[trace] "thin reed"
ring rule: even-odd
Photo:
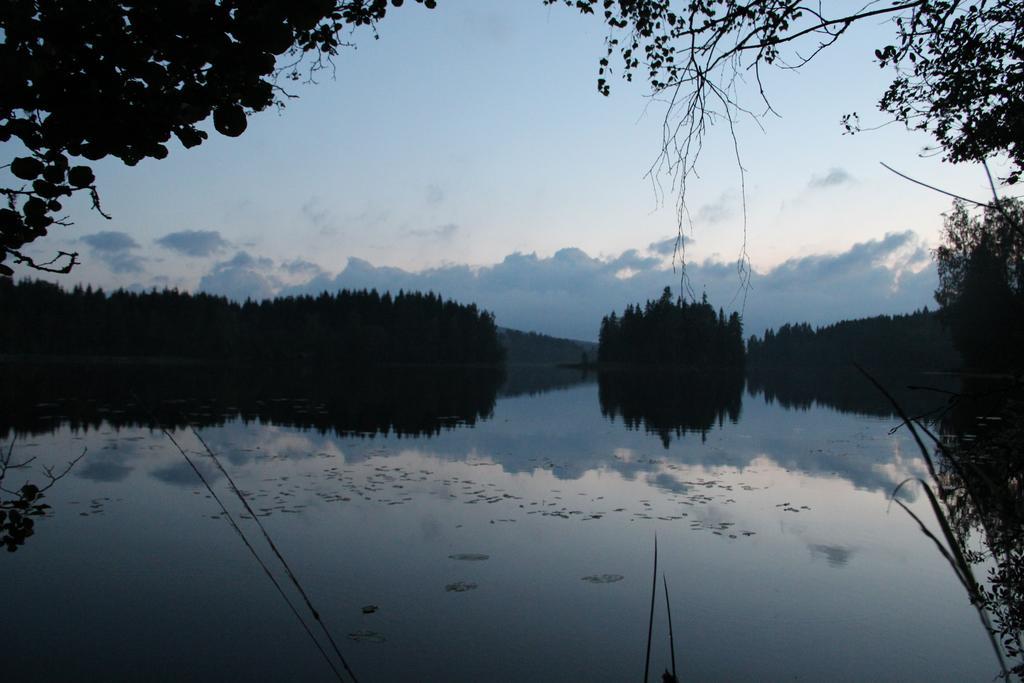
[[[893,490],[892,499],[911,516],[925,535],[932,541],[964,587],[979,616],[989,641],[999,662],[1003,678],[1009,679],[1009,672],[1001,649],[994,635],[994,630],[984,605],[984,599],[970,563],[964,555],[950,525],[946,512],[928,482],[914,476],[903,481]],[[920,428],[941,450],[945,450],[939,439],[920,423],[919,419],[909,417],[895,398],[869,373],[858,364],[854,364],[856,368],[889,400],[898,416],[907,427],[921,452],[931,478],[939,492],[939,496],[944,497],[944,489],[935,469],[931,454],[919,433]],[[920,483],[941,530],[945,545],[940,540],[908,506],[898,499],[897,495],[904,485],[914,480]]]
[[[646,650],[645,667],[643,681],[647,683],[649,674],[651,646],[652,644],[653,626],[655,602],[657,588],[658,550],[657,537],[655,534],[654,543],[654,564],[652,580],[652,585]]]

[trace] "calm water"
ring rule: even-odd
[[[507,373],[398,371],[366,378],[196,372],[186,369],[7,370],[0,403],[0,435],[17,436],[14,460],[38,456],[31,468],[7,474],[10,489],[88,448],[88,454],[46,494],[52,509],[18,552],[0,555],[6,612],[0,631],[6,680],[331,680],[330,669],[180,453],[157,426],[168,425],[234,515],[245,513],[189,427],[193,423],[262,518],[362,681],[638,680],[643,670],[655,535],[670,595],[681,680],[991,680],[998,668],[978,620],[955,576],[906,513],[887,504],[896,483],[926,471],[909,439],[875,395],[856,378],[753,378],[619,374],[601,377],[536,370]],[[659,589],[652,666],[658,673],[670,662],[663,595]],[[238,522],[282,582],[287,582],[252,520]],[[911,489],[907,500],[928,520],[924,500]],[[915,411],[925,398],[904,395]]]

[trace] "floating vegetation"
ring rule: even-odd
[[[482,561],[489,560],[490,556],[486,554],[474,553],[459,553],[457,554],[448,555],[449,559],[463,561]]]
[[[466,592],[478,588],[478,584],[472,582],[458,581],[446,585],[445,588],[446,592]]]
[[[618,582],[623,580],[625,576],[618,574],[601,574],[597,575],[593,575],[582,577],[583,581],[594,584],[606,584]]]

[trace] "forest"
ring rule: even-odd
[[[658,300],[647,300],[646,305],[628,305],[620,318],[614,311],[602,319],[599,336],[598,361],[603,364],[658,365],[697,369],[743,367],[745,355],[740,315],[734,311],[728,318],[720,308],[717,314],[704,295],[701,302],[687,302],[680,297],[673,300],[671,289],[666,287]]]
[[[941,319],[939,313],[925,308],[906,315],[883,315],[857,320],[847,320],[816,328],[807,323],[785,324],[776,330],[768,329],[761,338],[752,335],[747,343],[747,364],[756,367],[848,367],[856,363],[868,368],[890,368],[932,370],[949,370],[961,367],[961,360],[947,325]]]
[[[168,290],[137,293],[121,290],[108,294],[100,289],[76,287],[70,291],[43,281],[14,282],[0,279],[0,353],[11,355],[60,355],[80,357],[156,357],[256,363],[303,362],[332,365],[405,363],[424,364],[490,364],[502,362],[504,356],[492,314],[471,305],[460,304],[431,293],[383,293],[363,290],[235,303],[221,297]]]

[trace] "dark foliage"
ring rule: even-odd
[[[0,276],[12,274],[4,259],[65,273],[75,265],[75,254],[58,254],[59,264],[37,264],[18,250],[47,233],[62,209],[61,199],[80,191],[90,192],[96,209],[100,206],[93,171],[75,159],[98,160],[112,156],[131,166],[146,158],[166,158],[172,136],[186,149],[201,144],[208,136],[200,124],[212,117],[214,128],[223,135],[237,136],[245,132],[248,115],[282,103],[288,95],[277,83],[281,78],[297,80],[329,65],[353,28],[374,27],[388,12],[388,0],[159,0],[126,3],[118,0],[4,0],[0,14],[0,67],[4,84],[0,91],[0,142],[17,139],[23,152],[11,146],[10,172],[18,182],[2,189],[10,206],[0,210]],[[437,0],[416,0],[432,9]]]
[[[806,323],[786,324],[776,330],[767,329],[762,338],[752,336],[747,343],[748,363],[754,367],[849,367],[854,363],[870,368],[933,370],[957,369],[960,365],[960,359],[937,313],[926,308],[911,314],[890,316],[886,315],[857,320],[844,321],[815,329]]]
[[[46,492],[68,473],[85,454],[84,449],[81,455],[69,462],[64,470],[58,473],[51,467],[42,467],[41,473],[35,473],[46,482],[40,486],[25,480],[21,486],[11,485],[9,475],[17,471],[25,471],[36,460],[36,456],[31,456],[19,461],[14,460],[14,437],[5,449],[0,449],[0,542],[8,552],[16,552],[35,532],[36,518],[46,516],[50,508],[49,504],[42,502]],[[0,433],[6,434],[5,430],[0,429]]]
[[[1020,368],[1020,356],[1024,343],[1024,203],[1018,200],[1004,200],[994,207],[986,208],[982,217],[971,215],[960,202],[945,217],[942,245],[935,251],[940,284],[935,296],[941,307],[942,320],[950,327],[953,340],[968,367],[987,370],[1012,370]]]
[[[727,318],[721,309],[716,313],[705,297],[700,303],[690,303],[679,298],[673,301],[670,288],[666,287],[658,300],[649,300],[643,308],[638,305],[628,305],[620,319],[614,312],[602,320],[599,336],[598,360],[602,363],[618,363],[640,365],[665,365],[690,368],[729,367],[742,367],[744,363],[744,349],[741,318],[734,312]]]
[[[497,363],[503,359],[492,315],[473,306],[444,301],[439,295],[415,293],[379,294],[375,291],[343,291],[336,294],[282,298],[237,304],[220,297],[169,290],[135,293],[118,290],[109,296],[100,290],[77,287],[69,292],[47,282],[14,282],[0,279],[0,353],[127,357],[156,356],[258,363],[307,362],[319,365],[361,365],[379,363]]]
[[[45,515],[49,506],[41,501],[43,496],[38,487],[31,484],[25,484],[16,492],[18,496],[8,499],[0,498],[0,542],[8,552],[15,552],[28,538],[34,534],[35,517]]]
[[[909,128],[929,132],[949,162],[979,162],[1000,154],[1011,162],[1006,182],[1016,183],[1024,170],[1024,64],[1021,48],[1024,25],[1023,0],[899,0],[883,3],[804,3],[787,0],[703,0],[681,4],[672,0],[543,0],[548,4],[564,3],[586,14],[601,13],[609,29],[606,56],[600,60],[598,90],[608,95],[608,79],[616,52],[626,79],[638,73],[669,101],[663,152],[671,170],[690,174],[706,128],[718,121],[734,122],[737,116],[763,108],[765,115],[773,110],[763,87],[760,91],[765,107],[743,106],[736,98],[735,82],[750,72],[760,85],[761,68],[798,69],[844,36],[854,25],[890,20],[894,32],[891,42],[874,50],[876,64],[894,70],[894,80],[878,101],[878,108]],[[850,132],[860,129],[855,113],[843,122]]]

